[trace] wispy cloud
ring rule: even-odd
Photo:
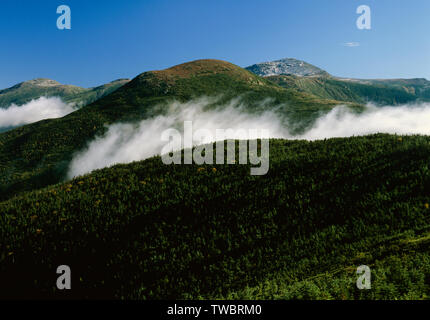
[[[347,42],[342,44],[344,45],[342,46],[349,47],[356,47],[360,46],[360,43],[358,42]]]

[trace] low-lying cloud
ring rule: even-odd
[[[375,133],[418,134],[430,134],[430,103],[413,105],[378,107],[369,104],[362,113],[355,113],[345,106],[338,106],[315,121],[314,125],[303,133],[298,135],[291,134],[292,130],[284,120],[273,110],[260,113],[248,113],[238,98],[225,105],[214,109],[206,108],[215,101],[207,98],[203,98],[185,103],[174,102],[169,105],[166,113],[153,118],[144,120],[136,124],[122,123],[111,125],[105,134],[94,139],[86,149],[76,154],[71,163],[68,176],[70,178],[119,163],[126,163],[146,159],[160,153],[167,143],[161,139],[162,134],[166,129],[174,128],[183,133],[183,121],[192,121],[194,132],[200,129],[210,130],[214,138],[216,129],[231,129],[237,132],[241,129],[246,130],[268,130],[270,138],[281,138],[315,140],[334,137],[345,137]],[[231,139],[241,139],[248,138],[240,135],[227,136]]]
[[[35,122],[46,119],[62,117],[76,110],[75,104],[63,102],[59,97],[41,97],[20,106],[13,104],[7,108],[0,108],[0,128],[8,128],[15,127]]]
[[[315,123],[313,127],[297,138],[313,140],[336,137],[346,137],[379,133],[404,134],[402,135],[415,134],[421,134],[430,135],[430,103],[424,103],[423,104],[396,106],[377,107],[372,105],[368,105],[363,113],[357,114],[352,112],[344,106],[340,106],[336,107],[327,114],[319,118]]]
[[[254,130],[258,133],[265,129],[269,131],[270,137],[283,137],[288,134],[288,130],[281,122],[274,112],[265,112],[258,114],[251,114],[245,111],[239,99],[233,100],[226,105],[220,106],[215,109],[207,109],[209,105],[214,104],[214,99],[202,98],[185,103],[174,102],[169,105],[166,114],[144,120],[137,124],[114,124],[109,127],[106,134],[93,140],[86,149],[75,156],[71,163],[69,173],[70,178],[118,163],[127,163],[148,158],[155,155],[159,155],[168,142],[161,140],[162,133],[169,128],[174,128],[183,134],[184,121],[192,121],[193,132],[202,129],[209,130],[214,138],[218,129],[232,129],[232,133],[227,135],[227,139],[245,139],[249,138],[241,131]],[[208,143],[214,141],[197,141],[193,144]],[[260,138],[258,134],[252,138]]]

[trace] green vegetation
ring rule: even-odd
[[[74,153],[85,147],[88,142],[96,136],[104,133],[108,124],[119,122],[136,122],[165,112],[167,104],[173,100],[184,102],[202,96],[223,96],[221,103],[240,97],[249,110],[256,112],[273,108],[294,130],[299,131],[310,125],[322,112],[327,112],[339,103],[338,101],[321,99],[312,95],[281,87],[244,69],[224,61],[212,60],[198,60],[161,71],[145,72],[112,93],[63,118],[47,120],[25,126],[0,134],[0,200],[5,200],[20,192],[42,187],[62,181],[66,173],[68,165]],[[360,106],[350,105],[356,109]]]
[[[78,93],[74,95],[66,96],[64,97],[64,101],[69,102],[74,102],[78,104],[83,104],[81,105],[89,104],[115,91],[122,86],[130,81],[129,79],[119,79],[100,86],[87,89]]]
[[[352,258],[349,266],[344,265],[337,268],[326,270],[319,274],[309,276],[292,282],[288,274],[280,274],[271,279],[260,283],[254,287],[248,287],[229,294],[226,298],[231,299],[263,299],[267,300],[278,299],[337,300],[377,299],[396,300],[417,300],[430,298],[430,256],[428,252],[429,243],[429,233],[423,235],[423,231],[419,230],[416,232],[406,232],[397,236],[373,244],[369,243],[369,247],[363,252],[358,251],[356,256]],[[371,269],[372,290],[357,290],[356,283],[358,276],[356,272],[357,266],[363,264],[368,265]]]
[[[430,82],[424,79],[409,79],[387,80],[350,80],[324,76],[312,77],[303,77],[292,75],[279,75],[267,77],[267,79],[283,87],[292,89],[311,94],[323,99],[332,99],[340,101],[353,102],[363,104],[368,102],[372,102],[381,105],[389,105],[404,104],[419,101],[430,101]]]
[[[164,165],[159,157],[97,171],[69,182],[22,194],[0,203],[0,295],[4,297],[60,297],[64,294],[55,292],[56,266],[67,263],[72,269],[73,288],[66,297],[167,299],[172,298],[228,298],[395,299],[424,299],[430,296],[430,253],[428,249],[430,229],[430,136],[397,136],[380,134],[362,137],[342,138],[311,142],[301,141],[271,140],[269,173],[264,176],[250,176],[249,165]],[[370,265],[374,279],[371,290],[361,291],[355,288],[355,268],[362,264]]]
[[[227,62],[214,60],[199,60],[161,71],[145,72],[115,91],[114,86],[89,92],[76,88],[63,88],[68,101],[97,100],[66,117],[41,121],[0,134],[0,298],[43,298],[47,297],[167,299],[182,298],[273,299],[428,299],[430,295],[430,160],[430,137],[414,136],[375,135],[310,142],[304,141],[270,140],[270,171],[265,176],[250,176],[250,165],[164,165],[159,157],[96,171],[88,175],[62,183],[73,155],[95,137],[104,133],[108,125],[119,122],[135,122],[165,113],[171,101],[185,102],[202,96],[219,98],[218,104],[240,97],[250,112],[273,111],[297,133],[306,129],[320,115],[343,101],[358,113],[369,99],[384,104],[402,103],[426,98],[426,80],[342,80],[329,77],[305,77],[283,76],[262,78]],[[56,267],[64,264],[72,268],[72,290],[67,293],[55,291]],[[372,290],[361,291],[356,288],[356,267],[363,264],[370,266],[372,271]],[[25,100],[39,93],[30,91],[20,97]],[[55,83],[43,81],[45,87],[57,87]],[[0,97],[13,97],[1,90]]]
[[[36,79],[20,83],[8,89],[0,90],[0,108],[8,108],[11,104],[22,105],[43,96],[48,97],[59,97],[66,102],[75,102],[81,105],[88,104],[114,91],[129,81],[128,79],[120,79],[101,86],[87,89],[71,85],[63,85],[53,80],[47,79]]]

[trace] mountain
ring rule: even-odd
[[[323,99],[329,99],[353,103],[365,104],[370,102],[379,105],[394,105],[425,101],[430,101],[430,81],[423,79],[356,79],[335,77],[324,71],[303,61],[288,58],[276,61],[257,64],[246,68],[246,69],[271,81],[283,87],[296,90],[316,96]]]
[[[62,98],[66,102],[75,102],[82,105],[90,103],[114,91],[129,81],[128,79],[122,79],[116,80],[104,85],[88,89],[70,85],[65,85],[53,80],[41,78],[23,82],[7,89],[0,90],[0,108],[8,108],[11,104],[22,105],[32,100],[43,96],[48,97],[52,97],[54,96]]]
[[[164,70],[145,72],[110,94],[62,118],[46,120],[28,125],[0,134],[0,199],[6,199],[22,191],[31,190],[60,182],[64,178],[74,153],[81,150],[95,137],[105,133],[109,124],[120,122],[135,122],[168,112],[168,103],[174,100],[184,102],[200,96],[213,96],[222,97],[220,104],[240,97],[249,112],[262,112],[273,109],[282,121],[290,123],[292,130],[300,131],[312,124],[322,112],[327,112],[340,103],[337,101],[318,98],[312,95],[281,87],[274,83],[228,62],[216,60],[197,60]],[[351,104],[351,108],[360,108],[360,106]]]
[[[8,107],[12,104],[21,105],[38,98],[42,96],[57,96],[63,98],[71,97],[86,91],[86,89],[70,85],[63,85],[53,80],[40,78],[20,83],[10,88],[6,89],[0,90],[0,108],[4,108]]]
[[[370,85],[378,87],[392,88],[398,90],[406,92],[411,95],[415,97],[419,100],[430,101],[430,81],[424,78],[400,79],[359,79],[341,78],[337,78],[338,80],[347,82],[358,83],[364,85]]]
[[[270,168],[265,176],[251,176],[250,165],[165,165],[159,157],[98,170],[72,180],[64,181],[71,159],[91,141],[105,133],[110,123],[131,123],[168,113],[172,101],[188,102],[200,96],[218,97],[218,102],[240,99],[246,112],[259,112],[271,110],[281,119],[295,124],[298,133],[341,102],[275,83],[225,61],[213,60],[197,60],[167,69],[143,73],[113,92],[62,118],[44,120],[0,134],[0,298],[206,299],[427,299],[430,295],[430,223],[428,191],[430,187],[430,138],[425,136],[402,136],[381,134],[358,137],[303,141],[270,139]],[[72,290],[59,294],[55,288],[55,269],[64,263],[72,267]],[[356,289],[357,269],[361,264],[371,267],[372,290]],[[361,111],[361,104],[345,103],[353,110]],[[396,80],[389,85],[398,88],[404,82]],[[425,85],[416,79],[418,87]]]
[[[130,79],[117,79],[106,84],[99,86],[87,89],[74,95],[64,97],[65,102],[75,102],[82,105],[89,104],[113,92],[124,85],[130,81]]]
[[[274,61],[255,64],[245,68],[248,70],[260,76],[264,77],[278,75],[285,75],[308,76],[330,76],[327,72],[317,67],[303,61],[291,58],[285,58],[283,59]]]
[[[270,169],[265,176],[250,176],[250,165],[164,165],[159,157],[96,171],[68,182],[22,194],[0,204],[0,298],[18,298],[198,299],[428,299],[430,292],[430,214],[429,203],[430,173],[428,166],[430,155],[430,138],[422,136],[399,136],[378,134],[364,137],[340,138],[312,142],[277,140],[270,140]],[[72,291],[59,293],[55,288],[55,269],[64,263],[72,267]],[[360,264],[371,267],[371,290],[357,290],[357,268]]]
[[[404,104],[419,101],[430,101],[430,81],[423,79],[380,80],[343,79],[332,77],[300,77],[292,75],[267,76],[267,79],[283,87],[297,90],[301,92],[308,93],[324,99],[332,99],[340,101],[360,103],[360,104],[371,103],[379,105],[393,105]]]

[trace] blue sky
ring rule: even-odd
[[[25,80],[41,77],[54,79],[62,83],[87,87],[99,85],[118,78],[131,78],[145,71],[164,68],[194,59],[207,58],[223,59],[244,67],[255,63],[289,57],[304,60],[328,71],[333,75],[362,78],[424,77],[430,80],[430,0],[328,0],[197,0],[131,0],[127,1],[53,0],[34,1],[16,0],[1,0],[0,5],[0,36],[2,43],[0,54],[0,88],[4,88]],[[372,9],[372,30],[360,30],[356,28],[357,6],[365,4]],[[56,8],[63,4],[69,5],[72,13],[72,30],[58,30],[56,26],[57,17]],[[342,45],[348,42],[358,42],[360,46],[350,47]]]

